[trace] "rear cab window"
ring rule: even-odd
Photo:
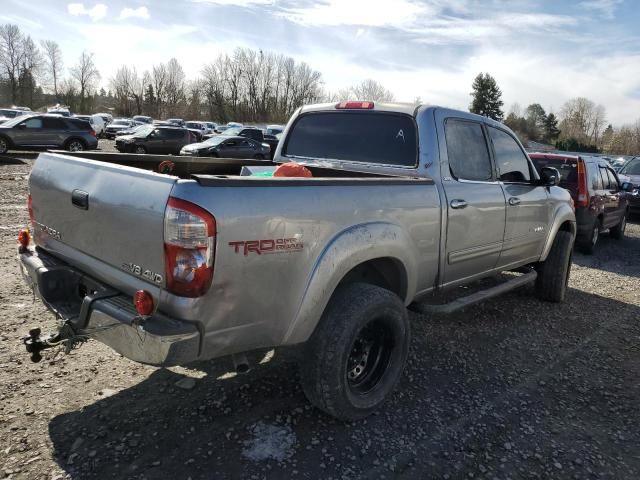
[[[540,175],[543,167],[552,167],[557,169],[560,174],[560,186],[573,190],[577,188],[577,165],[578,159],[569,157],[547,157],[539,158],[534,153],[531,157],[532,162]]]
[[[301,115],[292,126],[283,149],[283,156],[298,158],[340,160],[393,166],[412,167],[417,166],[417,135],[414,118],[409,115],[398,113],[375,111],[360,112],[342,111],[340,112],[310,112]]]

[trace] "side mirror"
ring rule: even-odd
[[[559,172],[556,168],[552,167],[543,167],[541,170],[541,179],[544,186],[555,186],[559,184],[561,176]]]
[[[22,130],[26,129],[26,124],[24,123],[22,123],[18,125],[17,124],[16,128]]]
[[[629,182],[623,182],[621,186],[621,189],[625,192],[632,193],[635,189],[633,183]]]

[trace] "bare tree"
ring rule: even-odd
[[[171,58],[167,64],[166,69],[167,75],[166,80],[165,97],[165,101],[169,115],[175,115],[177,112],[178,104],[185,99],[185,74],[180,64],[175,58]]]
[[[592,101],[584,97],[578,97],[569,100],[563,106],[560,112],[560,126],[563,138],[573,138],[581,142],[593,145],[597,145],[600,136],[606,125],[606,113],[605,108],[601,105],[597,105]]]
[[[21,104],[27,104],[32,107],[34,92],[37,86],[36,80],[41,77],[43,62],[42,56],[37,46],[30,36],[26,36],[23,41],[23,54],[20,69],[19,82],[20,98]]]
[[[351,90],[357,100],[365,100],[383,102],[392,102],[395,98],[392,92],[386,89],[383,85],[372,79],[368,79],[352,87]]]
[[[93,53],[90,53],[83,51],[80,57],[77,65],[73,67],[70,71],[72,77],[77,83],[79,87],[80,101],[80,110],[84,113],[86,104],[86,97],[92,92],[100,78],[100,74],[93,60]]]
[[[48,74],[53,86],[53,90],[56,100],[58,96],[58,85],[62,75],[63,67],[63,59],[62,52],[57,42],[50,40],[41,41],[41,45],[43,49],[48,70]]]
[[[4,74],[6,74],[11,90],[11,99],[15,104],[18,94],[18,87],[20,71],[20,67],[22,62],[24,53],[23,46],[23,37],[17,25],[10,24],[0,25],[0,66]]]

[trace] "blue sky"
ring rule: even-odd
[[[637,28],[640,20],[640,3],[636,0],[582,0],[566,1],[520,0],[185,0],[157,1],[141,0],[89,2],[3,0],[0,22],[16,24],[35,39],[54,39],[62,46],[66,66],[72,66],[83,49],[94,52],[104,86],[121,64],[135,65],[140,72],[175,55],[192,79],[221,52],[230,52],[238,46],[288,54],[322,72],[326,90],[336,90],[372,77],[392,91],[398,100],[411,101],[418,96],[427,103],[466,109],[472,80],[480,71],[492,73],[501,87],[507,111],[514,101],[523,107],[537,101],[548,110],[558,111],[569,97],[586,96],[606,107],[609,121],[619,125],[640,120],[640,35]]]

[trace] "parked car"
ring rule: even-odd
[[[96,133],[97,136],[100,137],[104,136],[105,131],[106,127],[105,123],[103,119],[100,115],[95,114],[93,115],[75,115],[72,117],[87,121],[88,121]]]
[[[151,124],[153,123],[153,119],[149,116],[138,115],[134,116],[133,115],[132,119],[137,122],[139,122],[143,124]]]
[[[128,135],[132,135],[136,133],[138,131],[146,127],[148,127],[148,124],[139,124],[141,125],[136,125],[132,127],[128,128],[118,131],[114,134],[116,139],[121,136]]]
[[[600,157],[539,153],[530,153],[530,157],[539,172],[544,167],[556,168],[560,174],[560,181],[559,185],[569,191],[574,202],[577,225],[577,233],[576,244],[584,253],[592,254],[598,241],[600,233],[609,229],[610,236],[616,239],[620,239],[624,237],[629,210],[629,196],[626,194],[632,190],[629,184],[621,184],[616,174],[608,162]]]
[[[281,125],[267,125],[266,129],[265,134],[274,136],[283,132],[285,126]]]
[[[0,125],[8,120],[21,116],[31,114],[31,111],[25,111],[17,109],[0,109]]]
[[[197,130],[200,134],[200,136],[203,136],[209,133],[210,133],[205,123],[204,122],[194,121],[188,121],[186,122],[185,123],[185,127],[191,130]]]
[[[109,113],[98,113],[95,115],[99,115],[102,118],[105,123],[105,127],[110,123],[113,121],[113,115]]]
[[[172,157],[172,175],[158,174],[154,158],[140,158],[155,171],[134,167],[116,168],[106,162],[127,162],[117,156],[105,156],[104,162],[44,153],[35,163],[29,178],[33,245],[27,232],[21,233],[20,261],[26,281],[60,319],[61,330],[51,345],[36,330],[23,342],[32,355],[47,347],[92,336],[131,360],[166,367],[232,355],[238,371],[247,370],[246,352],[256,349],[300,345],[302,389],[314,405],[339,419],[354,420],[368,416],[389,397],[402,376],[410,344],[410,321],[405,307],[430,297],[432,292],[457,287],[506,271],[515,273],[508,282],[443,305],[421,306],[425,311],[451,311],[535,281],[538,298],[558,303],[566,297],[576,223],[569,192],[556,186],[557,170],[543,169],[537,173],[514,133],[499,122],[466,112],[426,106],[349,102],[298,108],[291,120],[273,161],[312,178],[240,177],[243,162]]]
[[[242,136],[234,136],[218,135],[199,143],[195,143],[184,146],[179,155],[220,157],[229,158],[240,158],[247,159],[249,158],[262,159],[270,158],[270,146]]]
[[[214,122],[205,122],[205,124],[207,128],[207,134],[209,134],[214,133],[217,127],[217,124]]]
[[[146,125],[138,130],[132,135],[128,135],[117,137],[115,146],[117,150],[124,153],[151,154],[179,154],[182,148],[191,142],[191,137],[188,130],[180,127],[159,127],[152,125]]]
[[[242,136],[253,139],[255,141],[261,144],[267,144],[270,148],[269,158],[273,158],[275,152],[278,145],[279,141],[274,135],[265,135],[263,131],[256,127],[231,127],[222,132],[226,136]]]
[[[72,115],[68,107],[64,107],[57,105],[58,106],[48,108],[47,113],[51,115],[57,115],[65,117],[71,117]]]
[[[89,123],[78,119],[45,114],[36,115],[19,116],[0,125],[0,154],[5,153],[9,150],[18,149],[49,148],[61,148],[73,151],[88,150],[97,148],[98,143],[95,132]]]
[[[114,139],[119,131],[132,128],[138,125],[132,119],[120,118],[115,118],[112,122],[108,124],[105,130],[105,137],[110,139]]]
[[[633,186],[633,190],[632,194],[628,196],[629,200],[629,205],[631,213],[640,214],[640,157],[635,157],[626,162],[619,172],[619,176],[624,178]]]
[[[19,110],[25,112],[30,112],[33,110],[29,107],[23,106],[17,106],[13,105],[11,108],[15,110]]]
[[[167,119],[166,122],[179,126],[184,127],[185,123],[186,122],[182,119],[178,118],[169,118],[171,119]]]

